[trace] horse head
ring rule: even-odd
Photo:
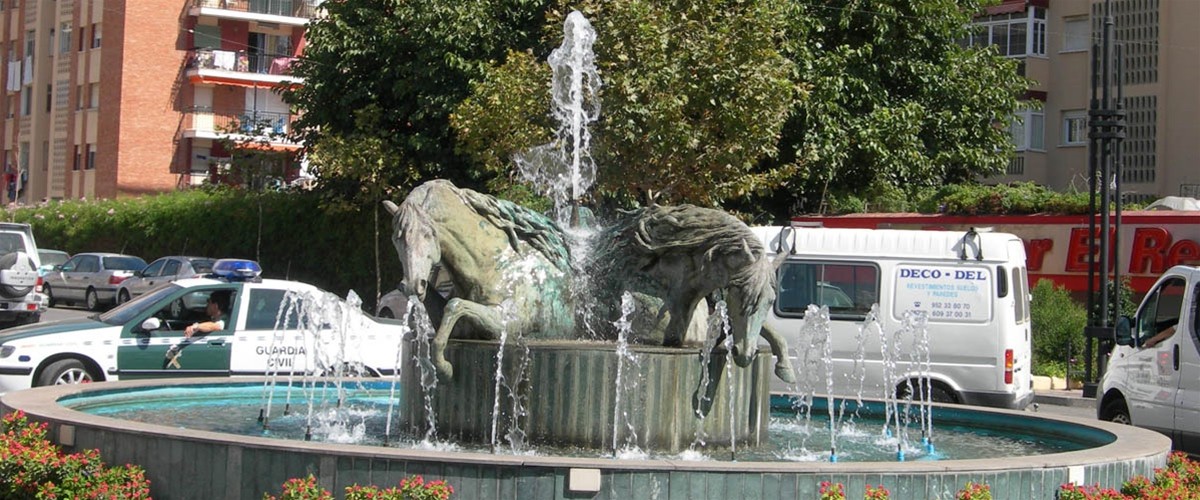
[[[767,316],[770,312],[776,299],[774,270],[769,261],[761,253],[756,257],[744,254],[733,260],[744,262],[742,269],[735,269],[725,293],[730,325],[734,343],[734,360],[737,365],[743,367],[748,366],[753,360],[757,350],[759,337]],[[748,261],[742,258],[749,256]]]
[[[391,237],[399,258],[404,277],[401,284],[406,295],[416,295],[420,300],[424,300],[434,268],[441,260],[441,252],[436,229],[426,212],[417,203],[407,200],[398,206],[392,202],[385,200],[384,205],[393,217],[392,232]]]

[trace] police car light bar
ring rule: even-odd
[[[244,259],[219,259],[214,263],[210,277],[227,281],[258,281],[262,271],[260,265],[255,261]]]

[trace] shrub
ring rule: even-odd
[[[47,424],[30,423],[23,412],[18,411],[6,415],[2,421],[3,433],[0,437],[0,499],[47,499],[60,498],[83,499],[149,499],[149,483],[141,469],[135,466],[106,467],[95,449],[71,454],[64,454],[46,438]]]
[[[845,500],[845,497],[843,485],[839,483],[831,483],[826,481],[821,483],[819,488],[820,500]]]
[[[1086,307],[1076,302],[1065,288],[1043,278],[1031,290],[1032,297],[1030,306],[1033,358],[1033,371],[1034,375],[1065,376],[1069,368],[1072,373],[1077,373],[1085,362],[1082,350],[1085,341],[1084,328],[1087,323]],[[1071,359],[1067,357],[1066,352],[1071,352]]]
[[[417,475],[402,480],[398,486],[382,489],[375,486],[361,486],[356,484],[345,489],[345,500],[448,500],[453,492],[453,488],[442,480],[426,482],[422,476]],[[330,492],[318,486],[315,477],[311,475],[303,479],[294,478],[284,482],[280,497],[264,493],[263,500],[332,500],[333,496]]]
[[[984,484],[969,482],[955,495],[956,500],[992,500],[992,495],[990,491],[990,486]]]

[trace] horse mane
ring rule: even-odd
[[[569,249],[561,230],[555,223],[548,218],[536,212],[511,202],[464,188],[454,188],[465,204],[494,225],[507,233],[514,251],[519,251],[518,240],[524,240],[560,270],[566,272],[570,270],[570,258]]]
[[[626,254],[654,259],[666,253],[703,254],[704,260],[712,262],[721,254],[744,253],[752,260],[751,264],[730,270],[729,285],[738,288],[744,295],[743,308],[747,315],[757,310],[765,293],[774,294],[774,269],[758,239],[745,224],[725,212],[688,205],[664,206],[656,205],[638,210],[613,228],[616,234],[624,237],[608,238],[608,245],[623,246]]]

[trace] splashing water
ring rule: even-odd
[[[629,411],[622,406],[622,395],[638,394],[638,357],[629,347],[628,338],[632,331],[631,317],[635,310],[635,302],[631,293],[627,291],[622,294],[621,305],[621,316],[614,324],[619,332],[616,347],[617,364],[615,398],[613,421],[613,456],[626,459],[641,458],[649,456],[637,446],[637,430]],[[626,435],[623,446],[619,445],[622,424],[624,424]],[[635,403],[632,398],[626,404],[631,405]]]
[[[573,11],[565,18],[563,44],[552,52],[548,60],[553,72],[551,113],[558,123],[554,142],[536,147],[515,157],[522,178],[533,183],[540,192],[553,200],[555,209],[555,220],[563,227],[572,226],[573,206],[594,183],[596,168],[590,152],[590,131],[587,123],[596,121],[600,114],[599,90],[602,84],[595,63],[593,48],[597,36],[589,21],[579,11]]]

